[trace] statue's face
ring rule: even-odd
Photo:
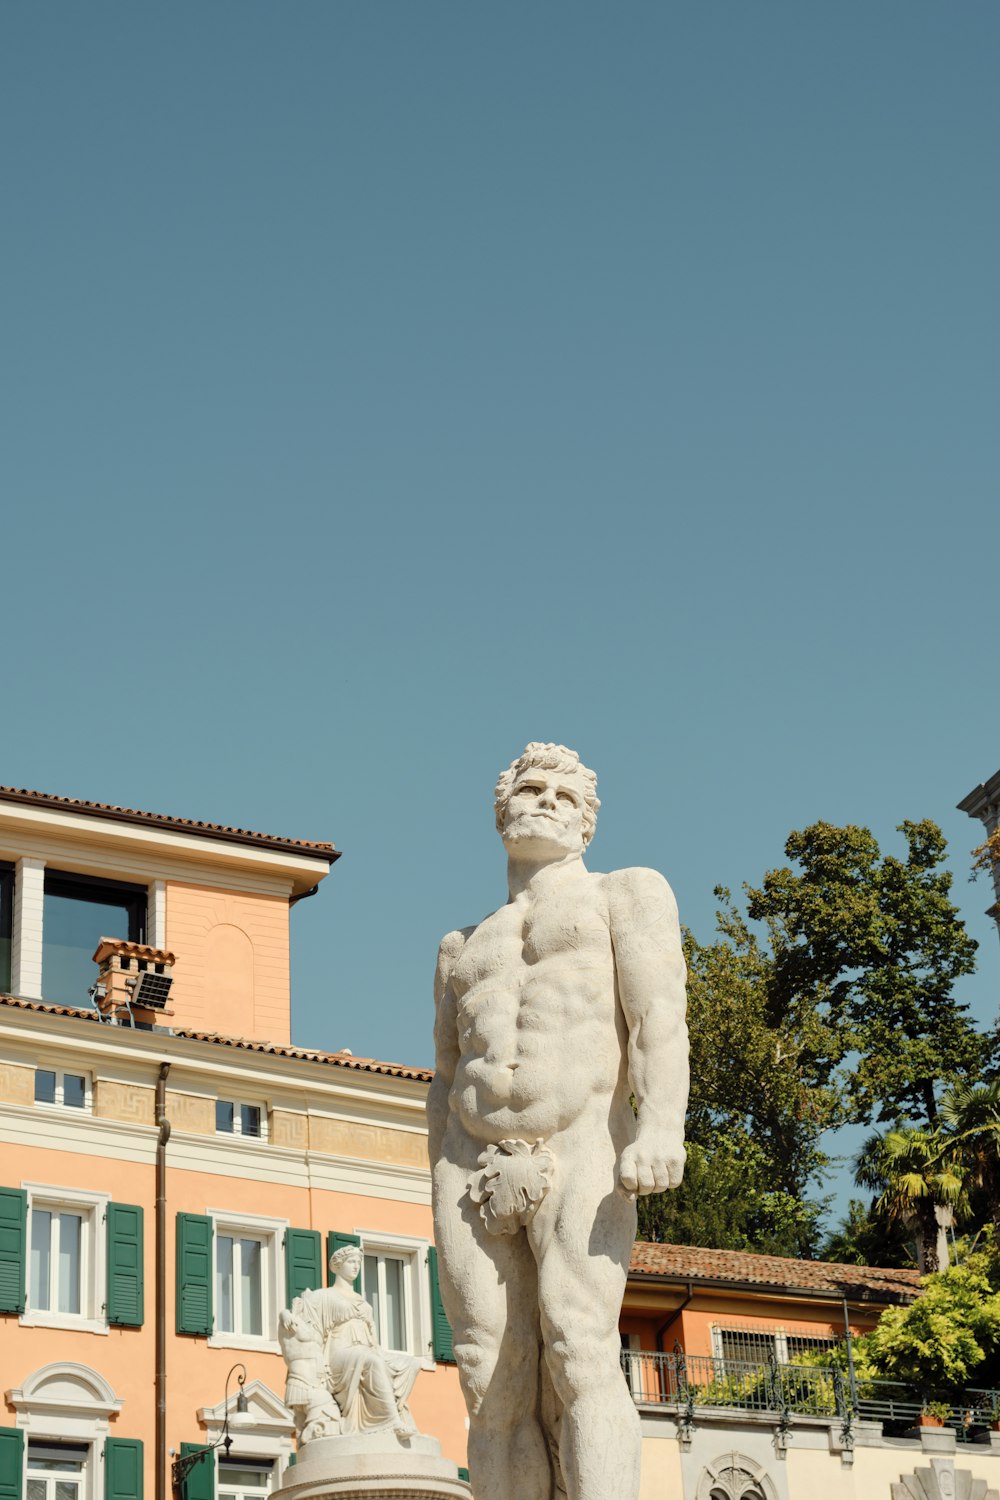
[[[544,853],[547,847],[555,859],[572,852],[580,853],[584,849],[583,826],[584,791],[581,779],[576,773],[530,768],[518,775],[507,805],[502,838],[509,853]]]
[[[344,1257],[340,1264],[339,1270],[342,1276],[351,1281],[355,1280],[360,1273],[363,1263],[361,1254],[353,1250],[350,1255]]]

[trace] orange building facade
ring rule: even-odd
[[[6,790],[0,793],[0,1186],[0,1493],[4,1500],[165,1500],[175,1457],[218,1440],[228,1414],[233,1442],[190,1470],[186,1487],[192,1499],[251,1500],[277,1485],[294,1455],[293,1425],[282,1399],[286,1372],[277,1341],[277,1313],[304,1287],[325,1283],[328,1253],[347,1239],[359,1242],[365,1254],[364,1286],[384,1343],[419,1356],[422,1367],[410,1402],[415,1419],[460,1466],[465,1460],[465,1412],[436,1286],[424,1117],[426,1071],[290,1046],[289,935],[293,905],[326,878],[336,849]],[[104,937],[106,962],[100,970],[91,957]]]

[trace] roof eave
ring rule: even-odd
[[[873,1288],[854,1285],[841,1290],[833,1288],[819,1289],[781,1284],[735,1280],[721,1275],[703,1276],[650,1272],[630,1267],[628,1281],[658,1285],[684,1290],[689,1284],[701,1289],[724,1290],[756,1296],[769,1295],[784,1299],[809,1300],[841,1304],[845,1298],[849,1302],[901,1303],[915,1298],[919,1289],[915,1287],[911,1293],[898,1289],[882,1291]]]
[[[224,828],[137,810],[106,807],[91,803],[80,804],[71,799],[26,790],[5,788],[0,791],[0,803],[66,814],[83,819],[90,818],[160,830],[193,838],[214,840],[230,844],[247,845],[255,849],[303,858],[325,863],[329,868],[343,853],[332,845],[328,847],[256,833],[249,830]]]

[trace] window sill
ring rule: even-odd
[[[217,1332],[209,1336],[207,1340],[208,1347],[238,1349],[252,1351],[281,1354],[281,1346],[277,1341],[263,1337],[249,1336],[228,1332]]]
[[[90,1333],[106,1336],[109,1332],[109,1327],[105,1320],[92,1319],[63,1314],[29,1310],[20,1316],[18,1320],[21,1326],[55,1328],[69,1331]]]

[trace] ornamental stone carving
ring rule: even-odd
[[[990,1486],[987,1479],[973,1476],[971,1470],[956,1470],[952,1459],[932,1459],[929,1467],[919,1467],[911,1474],[902,1476],[900,1482],[891,1484],[891,1500],[1000,1500],[1000,1490]]]
[[[728,1452],[705,1466],[699,1478],[695,1500],[778,1500],[778,1492],[764,1467],[742,1453]]]

